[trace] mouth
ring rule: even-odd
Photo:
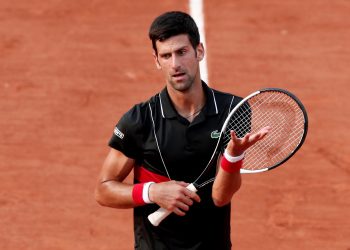
[[[172,78],[177,82],[181,82],[185,80],[186,74],[187,73],[180,72],[182,73],[177,73],[172,75]]]
[[[176,77],[175,78],[184,76],[186,74],[184,73],[175,73],[177,74],[173,74],[172,77]]]

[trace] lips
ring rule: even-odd
[[[184,73],[178,73],[171,75],[174,77],[180,77],[186,74]]]
[[[186,73],[182,72],[181,73],[177,73],[172,75],[172,78],[176,81],[183,81],[185,79]]]

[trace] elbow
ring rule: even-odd
[[[215,206],[220,207],[222,207],[228,205],[231,201],[234,194],[239,190],[241,186],[241,182],[239,181],[233,189],[228,190],[224,190],[220,189],[220,191],[215,190],[215,192],[213,189],[212,198],[213,202]]]
[[[231,200],[226,200],[213,198],[213,202],[216,207],[222,207],[230,203]]]
[[[96,201],[99,205],[104,206],[103,200],[99,191],[98,188],[96,188],[94,193],[94,197]]]
[[[127,208],[129,207],[122,203],[116,197],[115,193],[111,192],[110,187],[106,182],[102,183],[99,183],[94,192],[94,197],[97,203],[102,206],[106,207],[117,208]]]
[[[214,198],[213,196],[213,201],[215,206],[218,207],[222,207],[227,205],[231,202],[231,198],[227,199],[223,198]]]
[[[95,199],[98,204],[102,206],[108,206],[108,204],[106,202],[104,198],[103,193],[99,184],[95,189],[94,196]]]

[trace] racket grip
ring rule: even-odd
[[[148,219],[153,226],[157,226],[168,216],[173,212],[163,208],[159,208],[159,209],[148,216]],[[191,191],[196,192],[197,192],[197,190],[193,184],[192,183],[185,187]]]
[[[153,226],[158,226],[166,217],[172,213],[172,212],[163,208],[159,208],[159,209],[148,216],[148,219]]]

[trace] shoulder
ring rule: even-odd
[[[150,113],[157,105],[158,107],[159,99],[159,95],[157,92],[157,94],[153,96],[147,100],[136,104],[133,106],[126,112],[124,114],[121,118],[119,123],[124,127],[133,128],[133,130],[145,129],[148,125],[149,123]]]
[[[147,100],[136,104],[129,109],[124,115],[125,118],[127,119],[134,120],[145,119],[149,111],[149,107],[152,106],[154,106],[159,98],[159,94],[156,94]]]

